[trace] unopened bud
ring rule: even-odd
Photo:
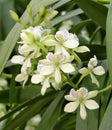
[[[19,22],[20,21],[19,16],[13,11],[11,10],[9,11],[10,15],[14,21]]]

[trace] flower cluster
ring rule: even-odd
[[[76,34],[70,33],[66,28],[60,29],[54,33],[51,29],[46,29],[43,23],[43,22],[35,26],[30,26],[25,29],[22,30],[20,34],[20,38],[18,50],[19,54],[12,57],[11,62],[13,63],[22,65],[20,74],[17,75],[15,79],[18,82],[22,82],[23,87],[26,84],[30,77],[31,77],[31,83],[35,84],[39,84],[42,85],[41,92],[43,96],[46,92],[47,88],[51,87],[51,86],[57,90],[61,89],[63,85],[63,83],[69,83],[72,87],[76,86],[78,88],[79,83],[80,83],[85,76],[90,75],[92,80],[92,83],[95,83],[98,87],[99,85],[99,81],[95,78],[94,74],[99,76],[104,74],[105,72],[104,68],[101,66],[97,66],[98,61],[95,55],[94,58],[91,58],[87,66],[82,68],[78,70],[77,64],[81,62],[81,60],[77,53],[81,53],[88,52],[90,51],[88,47],[86,46],[78,46],[80,45],[79,40]],[[66,105],[64,109],[65,112],[74,112],[80,105],[80,115],[82,119],[86,119],[86,111],[85,106],[89,109],[97,109],[99,106],[95,101],[90,99],[90,98],[94,97],[98,94],[97,90],[89,92],[86,88],[80,88],[80,89],[76,91],[72,88],[69,94],[65,96],[65,100],[72,101]],[[72,78],[72,80],[68,81],[73,76],[76,71],[83,75],[81,77],[75,85]]]
[[[68,32],[68,30],[64,30],[58,31],[53,35],[49,34],[49,33],[45,35],[44,32],[47,31],[40,26],[35,26],[37,27],[30,27],[26,29],[22,30],[22,31],[20,35],[21,40],[19,43],[20,45],[18,50],[20,54],[21,55],[16,55],[12,57],[11,61],[14,63],[20,64],[22,65],[21,69],[21,73],[17,75],[15,80],[19,82],[22,82],[23,80],[23,84],[24,86],[27,81],[29,76],[32,76],[31,81],[32,83],[37,84],[41,83],[42,84],[42,88],[41,92],[43,96],[44,95],[46,91],[46,89],[50,87],[52,83],[52,85],[55,89],[59,89],[61,88],[60,83],[61,85],[64,80],[63,77],[64,74],[70,74],[74,72],[75,72],[76,69],[74,64],[72,64],[72,62],[76,57],[72,53],[79,52],[81,53],[89,51],[89,50],[90,49],[85,46],[79,46],[79,41],[78,37],[74,34]],[[41,59],[39,58],[45,57],[45,59]],[[37,69],[36,71],[35,69],[35,65]]]

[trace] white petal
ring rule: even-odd
[[[87,108],[91,110],[94,109],[98,109],[99,107],[99,106],[96,101],[92,100],[86,100],[84,103]]]
[[[32,76],[31,81],[32,83],[37,84],[43,81],[44,80],[44,76],[43,76],[39,74],[36,74]]]
[[[45,66],[40,70],[40,74],[43,75],[49,75],[53,73],[55,68],[54,66]]]
[[[56,68],[55,73],[55,80],[58,85],[61,81],[61,74],[59,68]]]
[[[16,55],[12,57],[11,62],[14,63],[19,64],[23,64],[23,62],[25,58],[26,57],[24,57],[20,55]]]
[[[18,74],[15,79],[18,83],[19,82],[26,80],[24,79],[27,79],[28,75],[21,73],[22,74]]]
[[[41,90],[41,94],[44,95],[48,87],[49,88],[50,87],[49,80],[49,78],[46,78],[43,83],[42,89]]]
[[[35,46],[32,46],[30,45],[25,44],[21,46],[21,51],[25,53],[28,52],[33,51],[35,48]]]
[[[69,101],[75,101],[75,98],[71,95],[65,95],[65,99]]]
[[[78,47],[74,49],[75,51],[80,53],[89,52],[90,51],[88,47],[84,46],[79,46],[81,47]]]
[[[64,46],[68,48],[72,48],[70,49],[78,47],[79,43],[77,40],[73,39],[69,39],[63,43]]]
[[[94,74],[99,75],[103,75],[105,72],[104,68],[101,66],[99,66],[93,69]]]
[[[87,116],[86,110],[84,104],[80,104],[80,115],[83,120],[85,120]]]
[[[71,73],[75,71],[75,69],[71,63],[68,63],[60,65],[61,70],[65,73]]]
[[[54,40],[54,36],[53,35],[49,35],[45,37],[44,38],[42,42],[47,46],[56,46],[54,45],[59,44]]]
[[[89,74],[89,72],[87,68],[84,67],[80,69],[79,72],[80,73],[85,75]]]
[[[99,88],[99,82],[98,81],[92,73],[90,74],[92,81],[92,83],[95,83]]]
[[[70,113],[75,111],[79,105],[79,102],[72,102],[68,103],[64,108],[64,111]]]
[[[84,98],[88,99],[92,98],[96,96],[97,96],[98,92],[99,91],[96,90],[88,92],[88,95]]]

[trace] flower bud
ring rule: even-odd
[[[19,22],[20,20],[18,16],[14,11],[11,10],[9,11],[10,15],[14,21]]]

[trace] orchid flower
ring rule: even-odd
[[[55,53],[62,53],[67,56],[70,56],[70,52],[69,52],[71,48],[74,52],[75,51],[81,53],[90,51],[88,47],[84,46],[80,46],[79,48],[79,40],[77,36],[76,35],[76,34],[69,33],[67,29],[63,29],[65,30],[60,30],[56,32],[55,36],[51,35],[46,36],[43,41],[43,43],[47,46],[55,46]]]
[[[82,119],[86,119],[87,115],[87,113],[85,107],[91,110],[98,109],[99,107],[100,106],[96,103],[97,102],[91,99],[91,98],[95,97],[96,95],[97,97],[98,91],[96,90],[89,92],[88,91],[86,88],[83,87],[81,88],[80,89],[76,91],[73,89],[71,89],[69,95],[65,95],[65,99],[71,102],[67,104],[66,104],[64,108],[64,111],[70,113],[74,112],[74,110],[75,112],[77,108],[80,107],[80,115]]]
[[[55,82],[58,84],[61,83],[62,77],[61,79],[62,75],[61,77],[61,71],[65,73],[69,73],[67,74],[74,72],[75,70],[74,66],[71,64],[71,62],[73,59],[73,57],[72,56],[68,57],[64,56],[61,52],[61,54],[58,54],[48,53],[46,57],[47,58],[39,61],[39,65],[43,66],[42,69],[39,70],[39,73],[42,75],[47,75],[45,76],[50,75],[52,75],[50,74],[54,75]]]
[[[80,72],[81,74],[86,76],[86,75],[90,74],[92,81],[92,83],[95,83],[99,88],[99,83],[97,79],[95,78],[94,74],[97,75],[101,76],[102,75],[106,72],[105,71],[103,67],[101,66],[97,66],[97,62],[98,62],[96,57],[95,55],[93,59],[92,57],[89,61],[87,69],[86,67],[84,67],[79,70],[79,74]]]

